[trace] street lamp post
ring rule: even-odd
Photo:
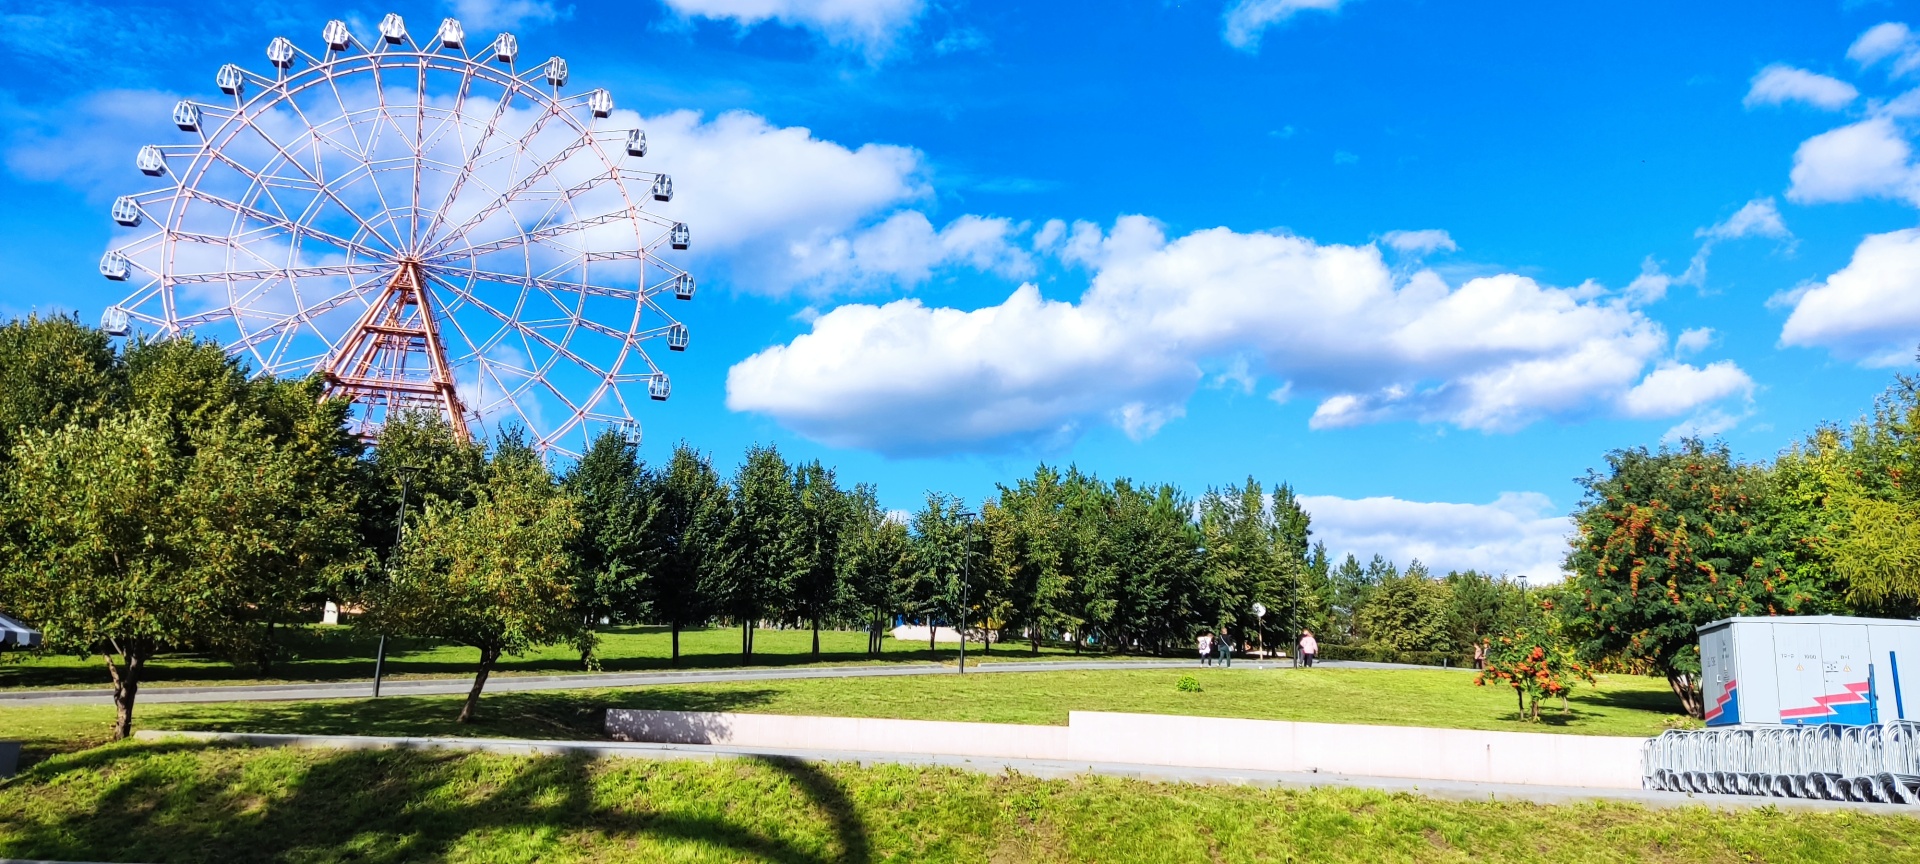
[[[971,534],[976,513],[964,509],[956,512],[955,515],[967,520],[964,538],[961,581],[960,588],[960,603],[958,612],[959,658],[958,674],[965,674],[965,656],[966,638],[965,627],[968,609],[968,596],[969,571],[971,555]]]
[[[407,502],[411,479],[421,469],[413,466],[404,466],[398,469],[401,479],[402,487],[395,546],[388,559],[389,576],[394,559],[400,552],[400,546],[404,538],[405,517]],[[377,651],[372,693],[373,698],[380,697],[387,638],[384,632],[380,637]]]

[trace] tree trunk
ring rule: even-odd
[[[1516,712],[1518,717],[1523,720],[1525,719],[1525,702],[1524,693],[1520,688],[1515,688],[1517,707]]]
[[[1040,646],[1041,640],[1039,628],[1035,627],[1030,627],[1028,632],[1031,640],[1031,653],[1036,656],[1040,654]]]
[[[818,658],[820,654],[820,622],[817,615],[812,620],[812,653],[815,658]]]
[[[1685,673],[1670,673],[1667,678],[1671,689],[1680,700],[1687,716],[1698,719],[1703,717],[1703,706],[1700,698],[1694,687],[1695,682],[1692,676]]]
[[[500,655],[499,649],[482,648],[479,670],[456,722],[463,724],[471,722],[476,715],[478,703],[492,666]]]
[[[929,651],[931,660],[937,660],[936,638],[937,634],[937,625],[931,615],[927,618],[929,633]]]
[[[113,740],[121,740],[130,736],[135,702],[146,657],[143,652],[132,651],[123,653],[123,664],[116,664],[110,652],[103,652],[113,683],[113,701],[117,712],[113,730]]]
[[[990,654],[993,640],[990,637],[990,632],[987,628],[983,627],[981,639],[983,654]]]
[[[672,647],[671,664],[677,666],[680,656],[680,636],[681,626],[677,620],[670,624],[672,637]]]
[[[751,650],[750,639],[752,624],[751,620],[743,617],[742,628],[742,650],[743,662],[747,661],[751,654]]]

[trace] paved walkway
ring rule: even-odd
[[[536,676],[498,675],[488,678],[488,693],[570,689],[630,687],[740,681],[953,674],[959,670],[953,664],[922,664],[730,669],[726,670],[599,673]],[[137,694],[141,704],[303,700],[372,697],[371,680],[270,685],[146,686]],[[1125,660],[1049,661],[997,661],[968,665],[967,674],[986,673],[1182,668],[1199,668],[1196,662],[1184,660],[1133,659]],[[67,690],[0,691],[0,709],[12,705],[111,704],[110,689]],[[387,680],[382,685],[382,696],[407,696],[464,694],[471,688],[471,678]],[[1327,668],[1379,668],[1432,669],[1427,667],[1357,662],[1325,661],[1316,665]],[[1289,660],[1237,661],[1235,669],[1292,668]]]
[[[149,731],[135,733],[138,740],[153,741],[178,738],[259,746],[328,749],[450,749],[518,755],[584,755],[597,758],[631,758],[660,760],[771,759],[944,767],[990,774],[1012,772],[1046,778],[1066,778],[1089,774],[1165,782],[1248,785],[1294,788],[1353,787],[1471,801],[1518,801],[1553,805],[1605,800],[1654,808],[1702,806],[1724,809],[1771,807],[1788,810],[1847,811],[1920,815],[1920,808],[1898,805],[1730,795],[1698,795],[1647,790],[1545,786],[1353,776],[1332,774],[961,756],[915,753],[519,739],[425,738]]]

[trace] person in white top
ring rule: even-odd
[[[1317,641],[1310,630],[1303,630],[1299,645],[1300,654],[1304,667],[1311,668],[1317,655]]]
[[[1203,666],[1211,665],[1212,659],[1212,638],[1210,634],[1206,632],[1202,632],[1198,638],[1198,652]]]

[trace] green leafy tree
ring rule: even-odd
[[[366,594],[364,624],[380,633],[449,641],[479,649],[477,674],[457,720],[463,724],[473,719],[489,674],[502,655],[517,655],[536,647],[589,639],[574,597],[578,565],[572,554],[580,527],[576,501],[564,492],[533,451],[516,435],[510,434],[497,445],[471,507],[435,497],[403,540],[389,580],[373,586]]]
[[[1337,643],[1353,642],[1359,638],[1358,612],[1365,605],[1376,584],[1370,571],[1350,552],[1330,573],[1328,591],[1330,598],[1327,630],[1324,634],[1326,641]]]
[[[652,619],[668,624],[672,635],[672,663],[680,660],[680,637],[683,630],[706,621],[716,607],[712,598],[724,580],[722,546],[729,526],[731,505],[727,487],[706,457],[684,441],[677,445],[665,470],[653,476],[649,497],[655,508],[641,545],[649,551],[644,585]]]
[[[646,617],[644,582],[651,551],[644,544],[656,511],[651,476],[638,457],[636,446],[617,431],[610,429],[597,436],[577,463],[564,475],[563,486],[578,503],[582,528],[574,551],[580,579],[573,592],[586,627],[603,617],[625,623]]]
[[[971,616],[972,592],[966,591],[968,603],[962,604],[962,580],[979,560],[977,553],[983,542],[979,531],[963,514],[964,506],[960,499],[929,492],[925,506],[912,518],[912,574],[908,594],[910,605],[924,616],[929,628],[929,652],[935,651],[937,627],[943,622],[959,630],[967,627]]]
[[[855,488],[850,497],[852,516],[848,537],[843,548],[843,565],[851,603],[858,611],[868,633],[868,655],[879,656],[883,650],[883,634],[886,622],[896,613],[904,610],[911,590],[913,545],[906,526],[881,508],[874,487],[864,484]]]
[[[1446,623],[1454,650],[1468,648],[1512,627],[1526,611],[1521,590],[1511,582],[1472,570],[1450,572],[1445,578],[1449,601]]]
[[[33,432],[61,429],[71,424],[91,426],[124,399],[124,374],[107,336],[97,329],[86,327],[72,316],[28,317],[0,325],[0,463],[7,459],[14,443]]]
[[[1277,531],[1261,484],[1250,476],[1244,485],[1231,485],[1219,490],[1210,489],[1199,501],[1200,525],[1205,551],[1200,625],[1225,628],[1223,635],[1252,633],[1258,622],[1251,609],[1256,602],[1278,609],[1286,592],[1297,580],[1286,566],[1294,550],[1276,548]]]
[[[1109,519],[1099,534],[1103,568],[1114,575],[1111,584],[1113,611],[1107,628],[1117,648],[1136,647],[1161,652],[1186,645],[1200,592],[1200,577],[1203,561],[1200,532],[1191,519],[1192,503],[1173,486],[1139,487],[1122,478],[1111,486],[1113,504]]]
[[[843,605],[847,589],[843,576],[844,545],[854,516],[852,506],[846,492],[838,486],[834,472],[816,460],[798,468],[793,474],[794,537],[797,559],[791,594],[791,610],[812,627],[812,655],[820,655],[820,632],[822,621],[837,612]]]
[[[229,410],[189,433],[187,453],[176,447],[170,422],[146,411],[109,416],[93,427],[74,424],[56,431],[31,433],[15,445],[3,504],[6,522],[16,527],[0,568],[0,595],[8,598],[9,610],[38,624],[51,644],[103,656],[114,686],[116,739],[129,734],[145,665],[162,650],[187,647],[229,649],[249,636],[262,599],[288,595],[309,575],[297,566],[309,529],[300,520],[312,517],[302,501],[315,493],[304,486],[296,459],[266,435],[262,419]]]
[[[742,657],[751,659],[753,627],[766,613],[785,609],[800,562],[798,521],[790,468],[774,447],[751,447],[734,480],[731,516],[723,544],[717,587],[722,608],[742,626]]]
[[[1540,606],[1532,607],[1510,622],[1506,630],[1491,637],[1485,668],[1472,679],[1475,686],[1508,686],[1515,692],[1518,718],[1531,722],[1539,722],[1540,699],[1558,697],[1562,702],[1562,711],[1566,710],[1566,697],[1579,682],[1591,684],[1596,681],[1589,667],[1580,661],[1576,650],[1564,633],[1552,600],[1544,600]]]
[[[1043,464],[1037,467],[1032,477],[1019,480],[1014,486],[999,485],[997,499],[983,506],[980,530],[989,547],[984,566],[997,590],[998,605],[1004,608],[1008,627],[1026,632],[1032,652],[1038,654],[1041,641],[1049,632],[1069,630],[1079,622],[1070,611],[1069,567],[1086,557],[1078,554],[1066,511],[1066,490],[1061,473]]]
[[[388,419],[379,430],[370,458],[362,464],[361,483],[363,505],[362,543],[378,560],[387,561],[399,536],[404,492],[406,513],[416,515],[435,502],[463,507],[472,505],[485,484],[487,471],[485,447],[458,434],[437,412],[407,411]]]
[[[1609,453],[1607,472],[1590,472],[1582,482],[1588,492],[1573,516],[1578,533],[1568,560],[1568,629],[1585,657],[1617,656],[1630,662],[1644,662],[1664,677],[1687,713],[1699,717],[1697,626],[1734,615],[1798,614],[1822,611],[1820,586],[1803,584],[1776,563],[1772,537],[1765,526],[1767,479],[1758,467],[1735,463],[1726,447],[1690,439],[1655,453],[1638,447]]]
[[[1390,575],[1381,580],[1359,612],[1359,626],[1372,643],[1398,651],[1451,651],[1452,647],[1448,628],[1449,594],[1447,585],[1431,578],[1426,567],[1415,559],[1402,574]]]

